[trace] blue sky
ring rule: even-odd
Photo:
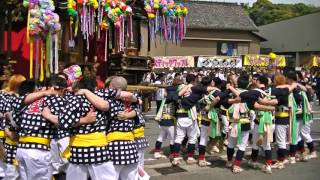
[[[318,6],[320,6],[320,0],[271,0],[271,2],[276,3],[299,3],[301,2],[307,4],[312,4]],[[214,0],[212,1],[228,2],[242,2],[246,3],[249,2],[251,4],[257,1],[255,0]]]

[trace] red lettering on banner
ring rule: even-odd
[[[37,114],[37,115],[41,114],[41,108],[43,107],[44,99],[43,97],[42,99],[40,99],[34,102],[30,105],[29,106],[27,110],[26,111],[27,114]]]

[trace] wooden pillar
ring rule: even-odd
[[[151,28],[150,30],[150,26],[148,23],[148,37],[147,35],[148,39],[148,43],[147,46],[148,44],[147,49],[147,54],[149,57],[150,53],[151,45],[150,37],[151,39],[150,34]]]
[[[296,52],[295,61],[295,67],[301,66],[300,65],[301,60],[300,62],[300,56],[299,52]]]
[[[136,37],[137,43],[137,48],[139,52],[141,49],[141,39],[140,41],[141,37],[141,20],[137,20],[135,21],[136,23],[136,27],[135,25],[136,29],[136,33],[137,37],[136,35],[137,39]]]
[[[70,26],[68,21],[63,21],[61,22],[62,26],[62,36],[61,49],[63,53],[68,53],[69,51],[69,47],[70,31]]]

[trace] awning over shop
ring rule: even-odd
[[[204,56],[199,56],[197,64],[197,67],[216,68],[241,68],[242,66],[242,58],[239,56],[212,56],[208,57]]]
[[[243,64],[245,66],[268,66],[285,67],[286,65],[286,60],[285,56],[280,55],[276,55],[275,59],[271,59],[269,55],[244,55],[244,59]]]
[[[154,57],[154,64],[153,68],[155,69],[162,68],[181,68],[194,67],[194,57],[192,56],[158,56]]]

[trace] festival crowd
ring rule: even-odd
[[[101,86],[95,75],[87,67],[81,68],[76,65],[72,65],[58,74],[53,76],[44,83],[38,85],[32,80],[27,80],[23,75],[17,74],[11,76],[8,81],[4,84],[0,94],[1,127],[0,132],[1,141],[0,146],[0,178],[7,180],[41,180],[62,179],[75,180],[114,180],[118,179],[131,180],[149,178],[143,168],[144,148],[149,145],[144,135],[144,121],[141,111],[141,96],[124,90],[127,88],[127,82],[125,78],[118,76],[109,77],[106,81],[105,87]]]
[[[108,77],[104,84],[88,69],[73,65],[40,84],[19,74],[12,75],[3,85],[0,94],[0,178],[13,180],[17,179],[26,180],[50,179],[85,180],[133,180],[140,179],[145,180],[151,177],[144,171],[144,149],[149,145],[144,133],[145,121],[142,112],[142,94],[127,91],[127,80],[119,76]],[[183,159],[180,155],[182,149],[186,149],[187,164],[198,164],[202,167],[212,165],[205,158],[206,150],[210,153],[222,151],[226,148],[227,156],[226,166],[236,173],[242,172],[241,163],[250,138],[253,147],[249,163],[254,169],[259,167],[257,161],[260,150],[264,151],[265,162],[261,169],[267,173],[272,173],[272,168],[283,169],[287,163],[293,164],[297,161],[306,161],[317,157],[310,131],[312,120],[312,111],[311,102],[314,83],[307,78],[306,74],[296,71],[278,72],[271,76],[259,72],[255,73],[239,72],[215,70],[217,71],[205,71],[161,74],[147,73],[142,80],[159,87],[156,93],[157,113],[155,119],[159,123],[160,129],[159,135],[155,144],[154,157],[158,159],[167,157],[160,152],[163,141],[170,139],[170,158],[173,166],[178,166]],[[277,148],[277,161],[273,163],[272,152],[274,142]],[[194,156],[197,148],[198,160]],[[305,143],[309,150],[305,152]]]
[[[236,72],[232,71],[226,72],[218,70],[202,70],[189,72],[160,74],[156,76],[154,84],[161,84],[168,87],[161,88],[156,92],[157,110],[156,120],[159,121],[160,132],[155,145],[154,158],[167,158],[161,151],[162,144],[167,138],[170,142],[170,157],[172,165],[178,166],[183,159],[180,155],[181,148],[186,154],[186,164],[197,164],[202,167],[212,165],[205,158],[205,153],[217,153],[226,150],[227,156],[226,167],[231,169],[234,173],[242,172],[241,164],[248,144],[252,143],[252,149],[250,159],[248,163],[252,168],[260,168],[267,173],[272,173],[272,168],[283,169],[287,163],[294,164],[298,161],[307,161],[317,156],[310,133],[310,128],[313,120],[311,102],[314,97],[314,90],[319,98],[320,75],[314,76],[307,72],[290,70],[286,71],[278,70],[272,74],[267,74],[259,71],[251,73],[244,71]],[[258,162],[259,151],[263,151],[265,162],[261,167]],[[272,157],[272,149],[277,151],[275,164]],[[194,158],[196,148],[198,152],[198,159]],[[152,81],[152,72],[147,79]],[[306,143],[308,151],[304,151]]]

